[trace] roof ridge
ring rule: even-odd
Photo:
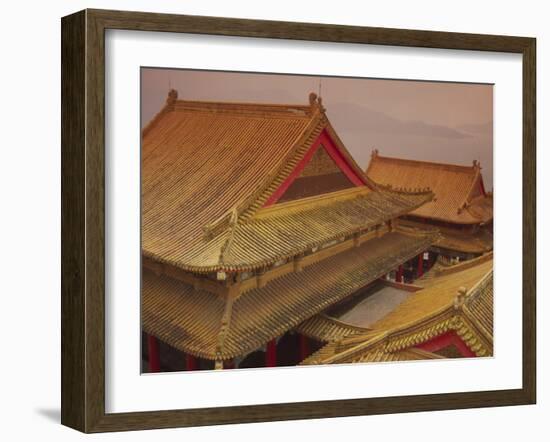
[[[466,292],[465,302],[468,303],[472,301],[478,297],[480,293],[480,288],[484,287],[490,280],[493,276],[493,266],[482,276],[483,277]]]
[[[175,93],[175,97],[173,101],[173,110],[179,111],[194,110],[209,112],[216,112],[241,113],[245,115],[260,113],[263,117],[269,117],[270,113],[277,117],[282,116],[297,117],[301,116],[305,118],[314,115],[317,111],[326,112],[322,104],[322,99],[312,92],[309,95],[309,103],[304,104],[288,103],[259,102],[253,101],[249,102],[243,101],[227,101],[205,100],[189,100],[177,99],[177,91],[171,90],[169,93],[169,97]]]
[[[216,357],[215,364],[215,368],[223,368],[223,358],[222,356],[226,337],[229,332],[230,327],[231,323],[234,300],[234,296],[228,296],[225,305],[221,320],[219,333],[218,333],[216,341],[215,352]],[[218,366],[219,363],[221,367]]]
[[[214,112],[219,111],[264,111],[268,110],[272,112],[289,113],[293,116],[300,115],[295,112],[303,112],[303,116],[310,116],[310,106],[297,104],[278,104],[251,102],[236,102],[226,101],[228,102],[212,101],[184,100],[178,100],[173,104],[175,105],[174,110],[178,111],[187,110],[202,110]]]
[[[483,297],[488,295],[486,290],[493,282],[493,269],[491,268],[482,278],[482,279],[469,290],[461,306],[462,313],[467,319],[473,327],[483,334],[488,341],[492,343],[493,339],[492,330],[490,326],[486,327],[487,324],[483,321],[475,320],[476,316],[478,316],[476,312],[478,310],[474,304],[476,301],[483,302]],[[490,296],[492,296],[492,289]]]
[[[350,341],[345,343],[352,346],[338,353],[338,347],[344,343],[343,341],[346,337],[339,342],[335,340],[327,345],[333,344],[333,354],[325,359],[322,363],[329,364],[342,359],[347,356],[352,356],[366,347],[372,347],[375,345],[379,344],[388,337],[389,333],[388,331],[381,331],[373,329],[372,331],[363,335],[357,334],[359,335],[350,336]],[[353,345],[354,338],[359,339],[364,338],[357,345]]]
[[[163,115],[173,110],[175,104],[177,100],[178,94],[177,90],[171,88],[169,91],[164,105],[153,117],[145,126],[142,130],[142,137],[146,136],[146,135],[160,120]]]
[[[475,171],[475,175],[472,181],[470,188],[467,193],[465,199],[461,205],[460,205],[458,210],[467,209],[472,199],[472,195],[474,191],[476,185],[478,185],[478,182],[481,178],[481,168],[477,160],[473,160],[473,167]],[[473,214],[472,214],[476,218],[480,218]]]
[[[411,165],[424,166],[441,169],[454,170],[465,172],[475,172],[479,171],[479,167],[477,161],[474,160],[473,166],[467,166],[458,164],[450,163],[445,163],[422,160],[416,160],[403,158],[384,156],[378,154],[378,150],[375,149],[371,156],[371,160],[366,170],[369,169],[373,161],[382,161],[398,163],[405,163]]]
[[[360,333],[361,332],[367,333],[373,331],[373,329],[369,327],[358,326],[356,325],[347,323],[337,318],[332,317],[323,312],[322,312],[318,314],[319,317],[330,322],[346,328],[354,330]]]
[[[218,265],[223,265],[225,256],[230,252],[233,242],[239,218],[238,213],[236,208],[234,208],[230,211],[230,215],[229,224],[227,230],[229,231],[229,235],[224,244],[221,248],[220,253],[218,259]]]
[[[390,184],[385,185],[377,183],[373,181],[372,182],[376,185],[379,190],[386,192],[395,194],[408,195],[413,195],[432,194],[432,199],[436,196],[430,187],[418,188],[394,187]]]

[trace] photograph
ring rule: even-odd
[[[550,176],[549,131],[550,105],[550,26],[544,3],[531,0],[509,7],[495,0],[445,7],[435,0],[379,2],[334,2],[172,1],[58,0],[42,2],[23,0],[4,4],[2,91],[2,268],[3,319],[0,441],[175,441],[270,442],[355,440],[358,436],[384,441],[463,442],[466,431],[475,441],[540,441],[549,433],[550,383],[536,374],[550,371],[550,321],[545,321],[550,284],[544,269],[550,261],[547,226],[550,222]]]
[[[179,372],[274,367],[304,367],[314,365],[418,361],[423,364],[443,363],[444,359],[493,357],[493,84],[159,68],[140,67],[141,153],[141,362],[141,373]]]

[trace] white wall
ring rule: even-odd
[[[460,2],[423,1],[367,2],[340,0],[336,2],[302,1],[253,2],[208,0],[181,2],[158,0],[154,2],[105,0],[32,2],[21,0],[17,2],[4,2],[2,10],[2,54],[0,92],[1,126],[0,187],[2,206],[0,213],[1,322],[3,331],[1,342],[0,403],[3,420],[0,429],[3,440],[17,440],[33,436],[56,440],[82,440],[82,435],[59,425],[60,369],[59,331],[60,280],[60,17],[86,7],[332,23],[359,25],[534,36],[538,39],[538,113],[539,227],[548,223],[548,202],[544,203],[543,189],[550,187],[549,177],[542,174],[543,164],[548,166],[548,154],[541,147],[549,144],[549,131],[543,124],[550,119],[548,79],[550,75],[550,31],[545,2],[464,1]],[[95,437],[100,440],[146,440],[152,437],[162,440],[217,438],[225,440],[274,440],[308,438],[319,440],[379,438],[414,440],[514,439],[542,440],[548,436],[548,426],[542,418],[550,413],[548,380],[544,373],[549,371],[548,338],[550,327],[541,313],[550,309],[547,297],[550,287],[541,277],[539,281],[539,404],[535,406],[274,423],[103,435]],[[549,242],[545,229],[539,229],[539,274],[546,266],[549,254],[541,247]]]

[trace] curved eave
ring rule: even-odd
[[[302,363],[307,364],[327,364],[342,363],[359,360],[371,352],[381,350],[385,353],[399,352],[422,344],[447,332],[455,332],[469,349],[478,356],[486,356],[492,353],[492,259],[482,258],[475,260],[479,266],[467,267],[450,278],[459,278],[452,282],[453,288],[446,294],[438,293],[437,283],[448,283],[450,273],[444,276],[431,280],[429,288],[417,292],[408,302],[415,312],[424,309],[416,300],[428,293],[432,296],[449,298],[441,306],[394,325],[391,319],[388,325],[386,317],[374,324],[371,332],[355,336],[351,334],[335,342],[330,342]],[[464,270],[468,272],[472,271],[478,279],[461,300],[454,290],[464,282]],[[397,317],[396,312],[401,316],[404,303],[388,316]],[[421,304],[430,305],[425,298]]]
[[[441,200],[447,201],[442,205],[436,201],[433,206],[421,209],[413,215],[435,221],[448,223],[456,225],[473,225],[486,223],[491,221],[492,217],[478,216],[468,210],[477,192],[477,188],[482,185],[483,181],[479,164],[475,161],[473,166],[463,166],[387,157],[380,156],[377,151],[373,151],[370,162],[366,169],[365,174],[379,186],[385,188],[391,185],[407,185],[400,176],[394,167],[403,167],[407,169],[402,173],[411,173],[410,168],[414,167],[416,171],[407,182],[414,186],[419,183],[430,185],[430,181],[425,178],[432,173],[439,173],[458,172],[467,182],[458,183],[449,178],[448,180],[436,176],[431,182],[436,187],[432,189]],[[455,207],[449,204],[448,192],[461,195],[454,198]],[[393,167],[392,171],[382,174],[382,167]],[[372,178],[373,173],[377,178],[381,183]],[[441,190],[441,182],[446,183]],[[424,179],[419,179],[417,175],[424,177]]]
[[[434,221],[438,222],[442,222],[454,225],[458,227],[461,226],[466,225],[470,226],[475,225],[482,225],[491,222],[493,218],[484,219],[480,218],[467,221],[458,221],[455,219],[425,215],[426,214],[418,214],[413,211],[409,215],[412,217],[425,219]]]
[[[142,300],[142,325],[144,330],[180,350],[209,359],[224,360],[247,354],[289,330],[367,285],[389,271],[427,248],[432,240],[432,236],[414,238],[398,233],[392,233],[305,267],[301,272],[290,273],[273,280],[263,287],[253,289],[235,300],[230,311],[223,345],[218,347],[218,339],[227,307],[225,300],[214,294],[196,289],[191,285],[164,275],[158,276],[151,272],[144,273]]]
[[[361,235],[377,226],[403,215],[431,200],[434,195],[429,192],[413,194],[417,197],[415,202],[409,201],[410,204],[403,203],[403,207],[368,223],[362,223],[344,230],[340,229],[341,225],[341,219],[333,224],[333,232],[318,239],[305,241],[300,247],[294,247],[284,253],[278,253],[275,246],[260,246],[274,253],[261,259],[252,259],[244,263],[219,262],[209,265],[195,265],[179,261],[167,259],[146,250],[142,251],[144,256],[160,263],[176,267],[189,272],[202,274],[216,272],[225,272],[229,273],[246,272],[268,267],[281,260],[287,260],[303,254],[311,252],[312,249],[321,248],[327,244],[344,237],[349,238],[355,235]],[[257,218],[242,222],[243,230],[255,222],[265,221],[265,216],[260,214]],[[385,191],[390,195],[403,195],[403,193]],[[244,236],[249,237],[254,236],[249,232]],[[218,261],[221,251],[215,257]],[[330,197],[330,194],[322,197],[325,198]],[[288,206],[296,204],[292,201]],[[279,224],[273,227],[279,229]]]

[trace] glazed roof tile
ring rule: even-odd
[[[171,93],[166,105],[143,131],[142,144],[142,249],[145,257],[192,272],[243,271],[268,265],[284,257],[298,254],[336,236],[355,232],[418,207],[433,196],[428,192],[411,194],[373,190],[374,186],[351,157],[333,130],[320,103],[313,98],[309,106],[231,103],[195,102],[177,100],[177,94]],[[269,196],[289,175],[322,131],[328,132],[351,167],[364,182],[363,193],[353,199],[337,197],[323,205],[322,213],[311,200],[285,214],[261,215],[263,205]]]
[[[493,331],[493,264],[492,253],[444,270],[439,276],[434,276],[416,281],[423,289],[414,293],[390,313],[372,325],[371,330],[338,337],[305,360],[302,364],[315,364],[353,362],[379,362],[393,359],[387,354],[404,351],[449,331],[455,331],[472,351],[480,356],[492,355]]]
[[[157,276],[146,269],[143,275],[142,306],[142,324],[144,331],[181,350],[207,359],[227,359],[250,352],[346,297],[395,268],[401,263],[425,250],[437,239],[434,235],[412,235],[396,232],[392,232],[308,266],[298,273],[290,273],[273,280],[263,287],[250,290],[232,302],[207,291],[196,290],[190,285],[166,276]]]
[[[411,214],[420,217],[458,224],[476,224],[490,222],[493,217],[492,195],[483,194],[481,190],[482,184],[481,168],[476,161],[473,166],[464,166],[394,158],[380,156],[375,150],[365,174],[379,185],[395,188],[430,188],[435,196],[434,200],[415,210]]]

